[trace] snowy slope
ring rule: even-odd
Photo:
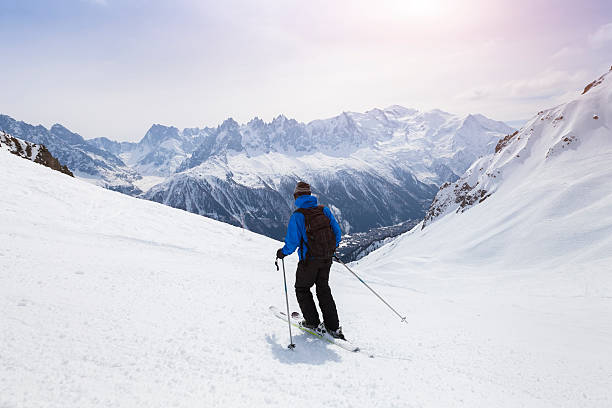
[[[507,199],[513,201],[512,195],[531,185],[531,191],[550,192],[548,185],[558,180],[557,191],[562,193],[555,197],[549,196],[547,201],[557,200],[563,207],[569,202],[578,205],[588,204],[588,195],[606,194],[607,188],[606,178],[611,172],[607,154],[612,150],[612,77],[609,72],[595,81],[598,85],[573,101],[539,112],[520,130],[499,141],[494,152],[474,162],[464,175],[454,182],[445,184],[437,195],[425,218],[425,226],[452,212],[462,212],[496,194],[498,189],[502,188]],[[557,210],[556,206],[549,211],[558,214],[568,210],[564,207]],[[542,201],[541,195],[532,195],[533,201]],[[542,178],[542,173],[550,175],[550,180]]]
[[[0,220],[0,328],[0,407],[158,407],[229,406],[312,407],[313,395],[327,406],[430,407],[519,406],[542,407],[599,407],[611,405],[610,292],[605,289],[601,265],[574,277],[565,272],[472,268],[465,261],[457,264],[434,262],[436,241],[418,258],[387,256],[356,270],[395,307],[407,314],[409,325],[404,325],[343,268],[334,265],[331,282],[346,333],[358,344],[380,356],[373,360],[295,333],[296,351],[287,350],[287,327],[266,311],[269,304],[283,305],[282,276],[273,268],[273,253],[281,243],[226,224],[86,184],[0,150]],[[295,256],[287,258],[288,283],[292,287]],[[441,222],[428,227],[423,233],[432,234]],[[297,309],[292,295],[290,308]]]
[[[458,309],[473,308],[472,321],[482,323],[483,337],[502,354],[512,356],[506,368],[514,367],[514,374],[530,380],[522,388],[543,399],[532,406],[610,406],[612,402],[611,384],[612,370],[612,187],[612,71],[598,79],[588,92],[565,104],[538,113],[523,129],[500,144],[494,153],[478,161],[456,182],[443,187],[433,204],[425,227],[419,226],[355,264],[366,275],[380,282],[403,282],[402,287],[411,287],[419,298],[442,297]],[[561,387],[554,393],[567,401],[554,401],[553,382]],[[489,351],[484,346],[481,358],[486,359]],[[513,375],[509,375],[503,382],[514,382]],[[453,325],[461,327],[468,322],[462,320]],[[417,315],[426,311],[415,309]]]

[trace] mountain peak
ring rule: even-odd
[[[261,119],[258,117],[256,116],[250,120],[247,124],[247,126],[252,127],[258,128],[265,124],[265,122]]]
[[[50,129],[52,131],[69,131],[66,127],[58,123],[56,123],[52,125]]]
[[[179,129],[173,126],[169,126],[160,124],[153,124],[149,130],[162,130],[173,129],[177,129],[177,130]]]
[[[438,108],[434,108],[427,112],[440,115],[450,115],[450,113],[445,111]]]
[[[234,129],[239,127],[239,124],[231,117],[230,117],[225,120],[224,121],[219,127],[220,130],[225,130]]]
[[[171,138],[178,138],[179,131],[177,127],[171,126],[167,126],[159,124],[153,124],[139,143],[141,145],[157,146],[164,141]]]
[[[61,139],[70,144],[77,144],[86,142],[79,134],[72,132],[61,124],[56,123],[49,129],[50,133],[57,137],[61,138]]]
[[[478,121],[476,115],[470,113],[465,116],[463,120],[463,123],[469,123],[476,122]]]
[[[396,116],[404,116],[413,115],[419,112],[418,111],[417,109],[407,108],[403,106],[395,104],[384,108],[384,112],[387,113],[391,113]]]

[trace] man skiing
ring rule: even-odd
[[[317,198],[311,195],[311,189],[308,183],[299,181],[294,192],[295,204],[298,208],[292,215],[289,221],[284,247],[278,249],[276,256],[281,259],[298,249],[299,262],[297,267],[295,287],[296,295],[303,317],[302,326],[312,329],[323,329],[310,288],[316,284],[316,294],[323,317],[324,328],[335,338],[345,339],[339,321],[336,306],[329,285],[329,275],[332,262],[332,257],[341,239],[341,230],[335,218],[329,208],[317,205]]]

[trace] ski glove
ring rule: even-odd
[[[283,252],[281,247],[280,249],[277,250],[276,257],[280,259],[282,259],[286,256]]]

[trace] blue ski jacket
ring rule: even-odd
[[[300,260],[305,259],[307,249],[305,245],[299,249],[301,241],[308,243],[305,226],[305,219],[304,215],[298,212],[294,212],[289,221],[284,247],[282,249],[283,254],[289,255],[299,248],[298,255]],[[312,208],[318,205],[316,197],[311,195],[301,195],[295,201],[295,205],[299,208]],[[331,226],[336,238],[336,246],[338,246],[341,240],[341,231],[339,225],[329,208],[324,207],[323,212],[330,220]]]

